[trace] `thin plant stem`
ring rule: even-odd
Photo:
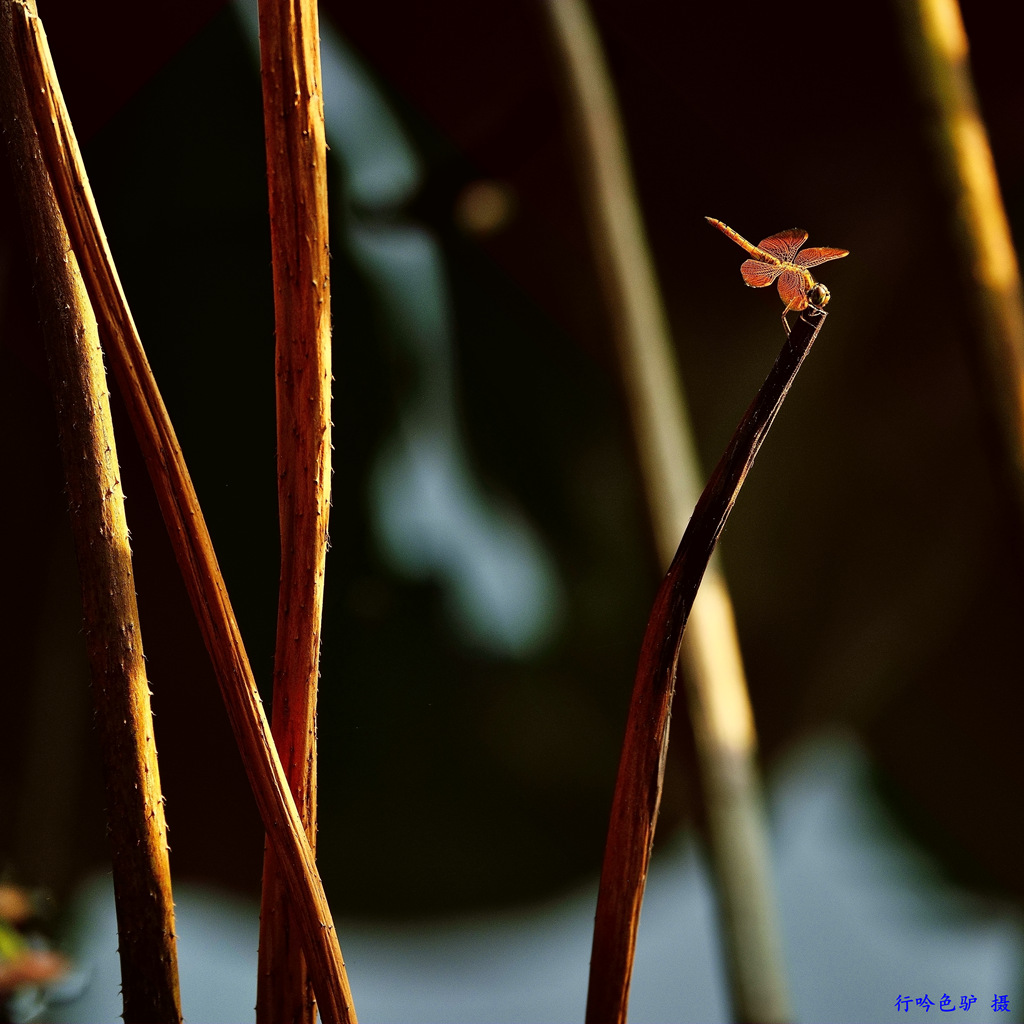
[[[657,549],[663,565],[669,564],[700,491],[701,479],[686,402],[633,181],[620,114],[595,25],[584,0],[548,0],[545,5],[563,78],[586,212],[610,311]],[[730,597],[717,555],[711,560],[690,615],[681,650],[682,673],[696,745],[734,1009],[741,1019],[786,1020],[790,1011],[760,778],[756,760],[757,740]]]
[[[660,800],[679,650],[686,622],[708,562],[753,461],[827,314],[811,305],[800,316],[761,389],[746,412],[699,499],[670,568],[659,588],[643,639],[617,778],[597,904],[586,1017],[589,1024],[625,1021],[636,936]]]
[[[331,382],[330,307],[326,157],[316,0],[259,0],[261,68],[275,296],[278,490],[281,543],[281,566],[271,724],[274,737],[311,849],[316,846],[316,709],[331,479]],[[273,849],[268,847],[264,864],[256,1019],[267,1024],[311,1024],[316,1017],[313,994],[285,884]]]
[[[113,368],[141,448],[183,577],[217,676],[225,706],[271,847],[279,860],[300,930],[317,1000],[325,1021],[355,1022],[348,979],[323,886],[268,725],[204,519],[177,439],[142,347],[110,253],[39,19],[20,3],[12,3],[16,47],[33,114],[62,215],[80,264]]]
[[[20,193],[23,220],[35,255],[36,287],[53,389],[73,534],[81,583],[86,647],[91,669],[95,720],[103,764],[122,979],[123,1017],[128,1024],[181,1021],[176,943],[165,818],[122,489],[97,323],[49,178],[18,69],[12,32],[12,2],[0,3],[0,101],[14,179]]]
[[[951,231],[969,289],[969,296],[980,341],[982,372],[988,383],[986,394],[997,429],[997,441],[1019,515],[1024,519],[1024,290],[987,133],[979,108],[970,67],[968,42],[957,0],[899,0],[894,4],[902,20],[905,42],[926,110],[926,126],[941,184],[949,201]]]

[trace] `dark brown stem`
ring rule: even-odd
[[[585,0],[544,0],[554,49],[564,86],[566,128],[575,145],[577,174],[615,342],[660,565],[669,566],[705,478],[698,467],[686,398],[631,171],[626,135],[598,30]],[[712,558],[689,616],[680,653],[680,669],[695,739],[700,785],[707,820],[708,852],[717,890],[719,930],[724,948],[732,1007],[740,1019],[785,1019],[790,1013],[783,951],[757,761],[757,738],[728,587],[719,559]]]
[[[125,1022],[180,1022],[177,956],[165,820],[123,498],[96,319],[48,175],[16,60],[11,18],[22,18],[25,6],[0,0],[0,69],[4,131],[26,229],[35,256],[36,288],[46,345],[82,591],[85,639],[91,668],[96,724],[103,761],[121,967]]]
[[[259,6],[261,62],[276,318],[278,487],[281,542],[281,568],[271,725],[274,737],[311,849],[316,850],[316,704],[330,490],[330,405],[331,393],[330,308],[326,150],[322,103],[317,6],[315,0],[261,0]],[[275,853],[268,847],[264,864],[256,1019],[267,1024],[313,1024],[315,1007],[299,934]]]
[[[183,578],[215,669],[225,706],[269,841],[281,865],[292,906],[300,925],[303,947],[324,1021],[355,1022],[350,989],[331,914],[311,849],[274,744],[203,515],[177,439],[137,333],[105,237],[39,19],[19,3],[12,3],[16,46],[35,122],[66,226],[80,260],[88,292],[108,346],[108,354],[147,465]]]
[[[658,591],[643,640],[617,778],[600,884],[591,961],[586,1018],[588,1024],[625,1023],[636,936],[660,801],[677,661],[686,621],[706,567],[745,478],[784,399],[827,314],[811,306],[800,317],[762,387],[745,414],[698,501],[671,566]]]

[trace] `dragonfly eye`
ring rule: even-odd
[[[830,293],[826,286],[820,283],[815,283],[808,293],[808,300],[810,305],[817,307],[824,307],[829,301],[830,297]]]

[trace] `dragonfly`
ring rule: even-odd
[[[831,294],[824,285],[814,280],[808,269],[828,261],[847,256],[849,250],[824,247],[810,248],[798,252],[807,239],[809,233],[799,228],[791,228],[763,239],[757,247],[721,221],[707,216],[708,221],[750,254],[752,258],[743,262],[740,269],[745,283],[751,287],[767,287],[777,280],[780,297],[786,306],[782,316],[783,326],[788,337],[790,330],[787,317],[790,310],[802,311],[809,306],[819,309],[828,303]]]

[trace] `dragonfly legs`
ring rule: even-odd
[[[809,293],[807,305],[811,308],[823,313],[823,307],[828,301],[829,295],[827,290],[821,285],[815,284],[815,290]],[[782,322],[786,336],[789,338],[791,331],[788,321],[788,314],[794,306],[794,302],[789,302],[785,308],[782,315]]]
[[[793,302],[789,302],[785,308],[782,315],[782,322],[786,336],[789,337],[791,332],[787,317],[790,310],[793,306]]]

